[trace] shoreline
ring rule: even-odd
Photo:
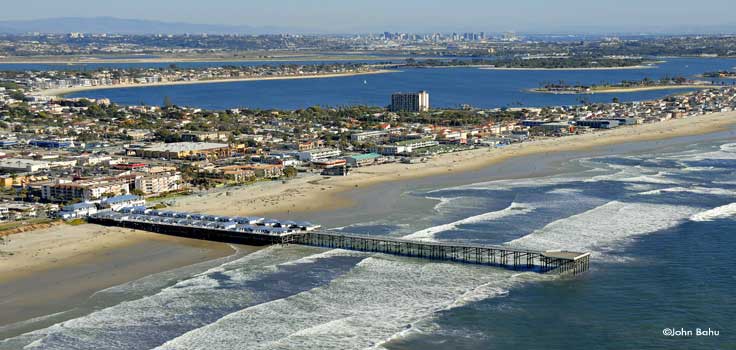
[[[542,154],[587,150],[592,148],[631,142],[659,140],[683,136],[706,134],[726,130],[736,124],[736,111],[732,111],[643,125],[625,126],[610,130],[558,138],[549,138],[492,149],[484,148],[436,156],[427,163],[411,164],[394,163],[355,169],[346,177],[305,176],[282,183],[277,181],[253,186],[225,188],[176,199],[170,209],[194,212],[204,212],[223,215],[287,215],[294,213],[307,213],[349,207],[355,205],[342,194],[351,190],[388,182],[429,177],[436,175],[473,171],[492,166],[512,158]]]
[[[571,71],[592,70],[590,71],[599,70],[618,70],[641,69],[653,69],[659,67],[655,65],[637,65],[635,66],[611,67],[582,67],[576,68],[572,67],[568,68],[541,68],[509,67],[490,67],[480,68],[478,69],[491,70],[507,70],[512,71],[516,70],[539,71]]]
[[[278,80],[316,79],[321,79],[345,77],[394,73],[401,72],[398,70],[389,70],[384,69],[367,72],[338,73],[318,74],[291,76],[258,77],[242,78],[220,79],[185,81],[171,81],[154,83],[134,84],[121,84],[105,86],[91,86],[49,89],[37,91],[43,96],[58,97],[74,93],[87,91],[132,88],[139,88],[163,86],[191,85],[200,84],[226,83],[239,82]]]
[[[666,86],[661,86],[638,87],[624,88],[625,87],[617,88],[613,88],[593,89],[589,91],[547,91],[539,89],[529,89],[528,91],[545,94],[566,95],[586,95],[595,94],[618,93],[623,93],[647,91],[668,90],[700,89],[720,88],[723,86],[715,85],[674,85]]]
[[[78,226],[63,225],[49,229],[21,233],[11,236],[8,245],[0,247],[0,251],[13,251],[14,255],[0,254],[0,295],[9,302],[0,305],[0,326],[68,310],[89,301],[89,296],[100,290],[133,281],[146,276],[232,255],[232,247],[221,243],[193,240],[121,228],[87,224]],[[659,140],[692,135],[706,134],[726,130],[736,125],[736,111],[636,126],[622,127],[606,131],[560,138],[549,138],[493,149],[485,148],[437,156],[426,163],[414,164],[389,164],[357,169],[348,177],[303,176],[286,182],[276,181],[241,187],[225,188],[175,199],[170,209],[228,215],[267,215],[288,216],[292,213],[313,213],[342,208],[350,209],[356,205],[348,195],[350,191],[384,183],[404,181],[439,175],[449,175],[480,170],[511,160],[528,156],[581,151],[630,142]],[[22,332],[36,326],[28,325]]]
[[[0,305],[0,333],[13,332],[16,327],[4,328],[11,325],[38,317],[82,307],[94,293],[154,274],[230,256],[238,253],[232,246],[222,243],[187,239],[134,230],[88,224],[73,226],[63,224],[49,228],[6,236],[6,242],[0,246],[0,297],[3,301]]]

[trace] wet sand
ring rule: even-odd
[[[231,255],[235,252],[231,246],[221,243],[186,239],[127,229],[106,227],[88,224],[79,226],[60,225],[49,229],[17,234],[6,237],[8,242],[0,246],[0,326],[72,309],[84,303],[95,292],[159,272]]]

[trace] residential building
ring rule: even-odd
[[[239,183],[243,183],[247,182],[252,181],[256,178],[256,172],[248,168],[244,168],[244,166],[236,165],[228,166],[215,168],[204,172],[204,175],[210,178],[221,180],[225,182]]]
[[[71,219],[85,217],[97,213],[98,211],[97,206],[93,203],[84,202],[68,205],[63,207],[62,211],[58,212],[56,215],[61,218],[66,219]]]
[[[429,93],[425,91],[419,91],[421,92],[409,93],[394,93],[391,97],[391,101],[390,110],[396,112],[423,112],[428,111],[430,107],[429,102]]]
[[[168,172],[146,173],[135,177],[134,188],[147,196],[179,191],[183,189],[182,177],[180,173],[175,171]]]
[[[161,143],[142,148],[136,148],[130,149],[136,156],[148,158],[184,159],[222,158],[231,156],[231,150],[228,144],[200,142],[178,142],[176,143]]]
[[[371,152],[391,156],[409,154],[418,149],[436,146],[440,143],[439,142],[431,139],[420,139],[416,140],[407,140],[387,145],[381,145],[375,146],[371,148]]]
[[[364,142],[384,138],[388,136],[388,131],[379,130],[377,131],[369,131],[351,134],[350,139],[351,137],[351,142]]]
[[[99,199],[108,194],[128,194],[130,191],[130,185],[131,181],[129,177],[120,177],[116,178],[104,178],[91,180],[69,181],[59,180],[55,183],[42,185],[41,196],[44,200],[55,202],[66,202],[74,200],[82,200],[86,201]]]
[[[138,196],[132,195],[122,195],[108,198],[102,201],[99,205],[103,208],[108,208],[114,211],[117,211],[121,209],[126,207],[145,206],[146,203],[144,199]]]
[[[284,166],[280,164],[250,164],[248,165],[241,166],[241,169],[246,170],[250,170],[254,172],[257,177],[264,178],[278,178],[284,175]]]
[[[307,151],[300,152],[298,153],[300,161],[312,161],[316,160],[329,158],[336,157],[340,156],[341,152],[339,149],[331,148],[322,148],[318,149],[315,149]]]
[[[228,141],[228,134],[216,131],[194,131],[192,132],[185,133],[181,135],[182,141],[191,142],[224,141]]]

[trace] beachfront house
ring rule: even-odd
[[[97,206],[93,203],[83,202],[65,206],[62,211],[58,212],[57,215],[58,217],[66,220],[71,219],[85,217],[97,213],[98,211]]]
[[[100,208],[108,208],[114,211],[117,211],[123,208],[132,207],[145,206],[145,200],[137,195],[122,195],[108,198],[104,200],[100,203]]]

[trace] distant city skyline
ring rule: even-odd
[[[0,21],[11,21],[66,17],[95,17],[110,16],[118,18],[260,28],[277,28],[281,31],[313,33],[348,33],[393,31],[416,32],[488,31],[499,32],[509,31],[546,33],[659,32],[727,32],[736,29],[731,17],[736,7],[731,0],[702,0],[695,6],[690,2],[679,0],[654,0],[644,1],[622,0],[615,2],[595,2],[580,0],[557,0],[554,4],[541,0],[506,2],[475,0],[463,0],[450,2],[431,0],[357,0],[353,1],[335,0],[283,0],[279,1],[251,0],[246,2],[231,0],[194,1],[190,0],[159,0],[155,1],[133,0],[101,3],[93,0],[70,0],[62,2],[49,0],[36,0],[32,6],[21,2],[12,2],[4,5]]]

